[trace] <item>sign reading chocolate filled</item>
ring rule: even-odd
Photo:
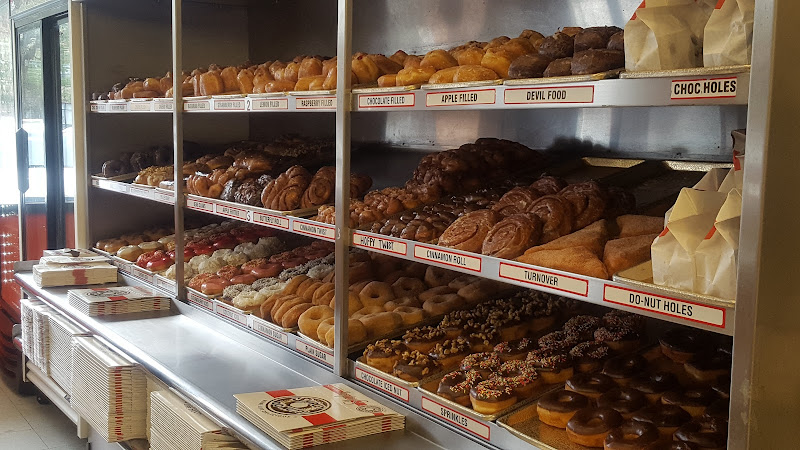
[[[415,93],[396,93],[394,94],[361,94],[358,96],[359,106],[360,109],[383,108],[396,108],[411,107],[415,106]]]

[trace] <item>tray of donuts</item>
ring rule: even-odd
[[[500,418],[497,423],[525,441],[544,449],[579,449],[587,447],[662,449],[712,449],[726,448],[727,440],[731,361],[731,339],[724,336],[686,328],[674,328],[660,335],[658,344],[637,352],[607,360],[599,373],[577,373],[568,379],[562,388],[541,396],[536,403]]]
[[[96,181],[102,180],[117,181],[122,182],[131,181],[136,178],[139,172],[133,172],[129,173],[125,173],[117,175],[105,176],[101,173],[90,176],[92,180],[98,180]]]
[[[543,334],[529,331],[510,335],[506,331],[492,339],[492,333],[484,333],[489,338],[480,343],[470,337],[470,354],[462,359],[458,368],[439,379],[430,380],[420,385],[420,389],[425,393],[455,404],[459,410],[479,419],[490,421],[528,402],[532,399],[560,385],[577,373],[588,373],[598,370],[606,359],[640,347],[644,332],[644,319],[637,315],[611,312],[602,316],[587,314],[573,314],[559,329]]]

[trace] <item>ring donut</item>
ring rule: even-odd
[[[350,317],[354,319],[359,319],[364,316],[371,314],[380,313],[385,311],[381,306],[365,306],[353,313]]]
[[[415,297],[427,289],[427,287],[424,282],[418,279],[409,277],[400,277],[390,285],[396,298],[411,297]]]
[[[407,307],[420,308],[423,304],[415,297],[400,297],[388,302],[384,306],[385,311],[393,311],[400,307]]]
[[[298,326],[299,319],[302,314],[313,306],[311,303],[302,303],[294,306],[287,310],[283,315],[281,322],[281,326],[284,328],[294,328]]]
[[[397,313],[384,311],[365,315],[359,319],[368,331],[368,334],[373,337],[379,337],[390,333],[400,327],[403,323],[402,317]]]
[[[423,302],[441,296],[449,294],[453,294],[456,292],[448,286],[439,286],[427,290],[423,292],[418,295],[419,299]]]
[[[299,275],[292,278],[283,289],[282,294],[286,295],[287,294],[295,294],[301,284],[310,279],[305,275]]]
[[[409,276],[406,272],[401,270],[397,270],[397,271],[392,272],[387,275],[386,276],[381,278],[384,282],[386,282],[391,285],[393,285],[398,279],[406,277],[410,277]]]
[[[316,333],[320,323],[321,322],[326,319],[334,317],[334,313],[333,309],[326,305],[318,305],[309,308],[301,314],[298,320],[298,325],[301,332],[307,336],[314,336]]]
[[[462,300],[458,294],[445,294],[426,300],[423,304],[423,308],[429,315],[434,316],[443,315],[455,310],[461,306]]]
[[[316,337],[318,341],[322,343],[327,345],[326,336],[328,331],[334,328],[334,318],[332,315],[331,317],[324,319],[319,322],[318,327],[316,331]],[[308,337],[314,337],[313,336]]]
[[[397,306],[392,312],[399,314],[402,320],[404,326],[410,326],[418,323],[425,319],[426,315],[425,311],[421,308],[417,307],[405,306]]]
[[[395,297],[391,286],[386,283],[378,281],[374,281],[367,284],[359,293],[359,297],[362,303],[366,306],[380,306],[382,309],[386,302],[393,300]]]
[[[330,302],[330,298],[324,301],[325,295],[329,292],[334,291],[335,287],[335,283],[324,283],[318,288],[317,288],[312,297],[312,303],[315,305],[325,305],[327,306]]]
[[[425,273],[424,280],[427,285],[431,287],[447,286],[452,281],[459,275],[459,273],[445,269],[432,266],[429,266]]]
[[[273,322],[276,324],[281,324],[283,321],[283,316],[293,307],[297,305],[309,302],[301,297],[297,296],[291,296],[275,309],[273,309],[272,316]]]
[[[359,320],[353,319],[348,319],[348,345],[352,345],[366,340],[367,336],[367,331],[363,324]],[[326,345],[333,348],[335,341],[335,329],[332,325],[325,334],[325,341]]]
[[[350,316],[359,310],[364,306],[357,295],[353,292],[349,292],[348,299],[348,316]],[[329,305],[329,306],[335,310],[336,299],[333,295]]]

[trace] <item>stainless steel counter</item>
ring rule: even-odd
[[[16,274],[17,281],[29,295],[40,299],[102,338],[133,359],[217,422],[254,448],[283,449],[279,444],[235,412],[234,394],[331,383],[344,383],[381,401],[385,400],[278,346],[260,339],[245,331],[206,314],[184,303],[174,302],[171,311],[140,313],[121,316],[89,317],[69,306],[67,299],[68,288],[37,288],[29,271]],[[416,412],[394,403],[390,406],[407,417],[406,430],[381,434],[324,446],[330,449],[358,448],[391,450],[395,449],[480,448],[484,447],[431,421]],[[141,284],[132,278],[124,277],[120,284]]]

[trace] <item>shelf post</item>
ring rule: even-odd
[[[351,231],[349,226],[350,192],[350,175],[351,91],[352,5],[352,0],[338,0],[337,43],[337,82],[336,95],[337,99],[336,116],[336,175],[335,208],[336,235],[335,248],[335,315],[334,372],[343,378],[348,372],[348,344],[349,292],[349,250]]]
[[[175,202],[174,206],[175,268],[176,296],[178,300],[186,301],[186,292],[184,276],[184,208],[185,200],[183,178],[183,128],[182,67],[182,0],[172,0],[172,62],[173,84],[173,136],[174,158],[174,178]]]

